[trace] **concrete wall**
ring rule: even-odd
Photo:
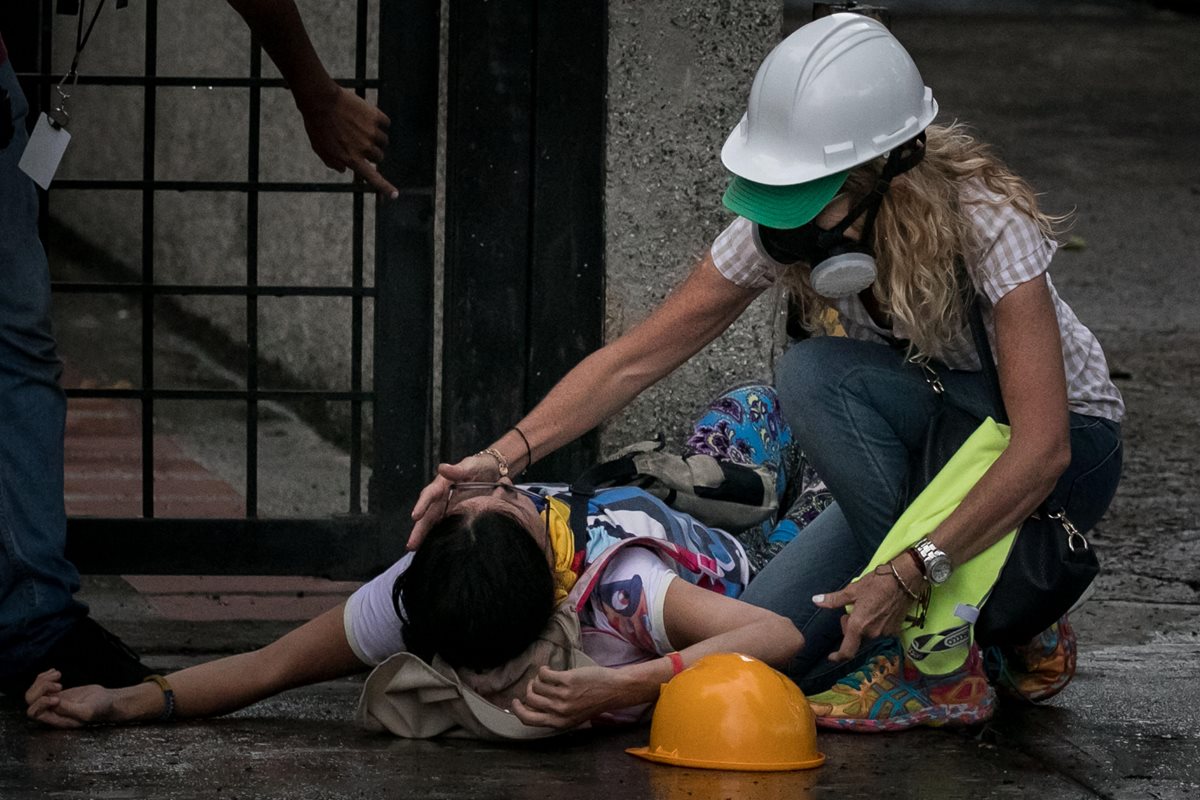
[[[682,278],[731,216],[719,205],[726,178],[719,161],[720,144],[741,115],[755,67],[779,36],[781,0],[690,2],[683,0],[611,0],[607,208],[608,336],[615,336],[640,320]],[[765,376],[774,327],[772,299],[764,299],[714,345],[640,399],[605,430],[605,447],[619,446],[661,430],[677,437],[701,404],[727,384]],[[348,284],[351,252],[350,199],[346,195],[261,195],[259,275],[260,283]],[[246,91],[200,87],[159,90],[156,170],[161,178],[237,180],[246,176]],[[155,274],[157,281],[241,283],[245,274],[245,198],[240,194],[160,193],[156,199]],[[346,389],[349,381],[349,301],[337,299],[260,299],[260,352],[305,385]],[[143,107],[140,88],[79,87],[72,98],[74,139],[60,176],[137,178],[141,176]],[[248,32],[226,4],[212,0],[176,0],[159,4],[159,74],[245,75],[248,65]],[[53,215],[133,270],[140,268],[141,222],[139,192],[54,192]],[[265,180],[339,180],[312,155],[290,96],[282,90],[263,90],[261,163]],[[105,9],[83,65],[92,74],[141,74],[143,59],[144,4],[135,1],[127,10]],[[352,75],[353,3],[348,0],[298,2],[319,53],[335,76]],[[235,342],[245,341],[245,301],[233,298],[186,298],[183,307],[212,321]],[[71,18],[55,21],[59,68],[65,69],[74,30]],[[372,224],[368,205],[366,261],[370,280]],[[376,41],[372,35],[368,64],[374,65]]]
[[[608,307],[607,334],[610,339],[639,321],[681,280],[733,216],[719,202],[728,179],[718,159],[722,142],[743,114],[756,66],[778,40],[782,2],[763,0],[709,2],[610,0],[609,100],[607,210]],[[676,442],[701,405],[733,383],[766,377],[775,323],[773,292],[759,299],[734,327],[677,372],[649,390],[606,428],[602,441],[608,450],[662,431]]]

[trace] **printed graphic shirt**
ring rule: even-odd
[[[705,526],[638,488],[622,487],[600,491],[588,502],[588,533],[586,551],[574,554],[578,574],[616,547],[596,577],[580,613],[584,651],[599,664],[616,667],[672,653],[662,617],[667,587],[677,577],[701,587],[733,597],[740,595],[749,579],[748,559],[740,543],[731,534]],[[344,615],[344,629],[350,646],[363,663],[374,666],[405,649],[400,622],[392,603],[392,588],[396,580],[410,565],[414,554],[407,554],[382,574],[363,586],[348,599]],[[704,570],[693,571],[664,551],[627,543],[639,539],[665,543],[686,554],[700,554],[708,564]],[[566,499],[566,486],[560,483],[524,486],[560,501]],[[555,551],[574,548],[574,539],[552,536]],[[550,508],[557,517],[569,513],[569,502],[554,502]],[[569,519],[552,517],[552,529],[570,529]]]
[[[739,596],[750,579],[749,561],[739,541],[727,532],[705,525],[689,515],[675,510],[658,498],[639,488],[625,486],[600,490],[587,501],[586,543],[575,555],[574,571],[581,574],[611,548],[628,539],[653,539],[668,543],[677,554],[672,560],[674,570],[682,577],[695,585],[733,597]],[[559,502],[552,503],[555,509],[570,510],[569,494],[564,484],[529,486]],[[569,517],[565,521],[566,527],[572,527]]]
[[[663,607],[667,588],[677,575],[656,553],[633,545],[616,554],[604,571],[581,616],[581,623],[593,629],[583,640],[583,649],[600,664],[616,667],[665,654],[674,650],[667,637],[663,617]],[[400,621],[392,605],[392,588],[396,580],[411,564],[413,554],[408,554],[383,573],[356,591],[347,602],[343,621],[347,639],[354,653],[364,664],[375,666],[405,648]]]
[[[1009,204],[992,204],[1000,198],[978,183],[971,183],[963,194],[963,205],[976,228],[980,249],[973,271],[983,296],[982,313],[995,352],[993,309],[1003,296],[1018,286],[1044,274],[1057,318],[1066,372],[1069,410],[1120,422],[1125,412],[1121,394],[1110,378],[1108,366],[1098,340],[1061,298],[1046,272],[1058,245],[1044,236],[1033,220]],[[717,237],[710,249],[715,266],[723,276],[743,288],[764,289],[774,284],[786,266],[771,259],[762,247],[756,224],[740,216]],[[831,301],[849,338],[882,342],[889,333],[896,338],[909,338],[905,328],[899,322],[891,333],[883,330],[871,318],[857,295]],[[950,368],[975,371],[981,367],[968,330],[964,330],[941,360]]]

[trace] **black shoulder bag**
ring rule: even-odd
[[[1096,553],[1051,494],[1021,526],[1005,566],[984,605],[975,626],[975,640],[984,645],[1019,645],[1027,642],[1062,616],[1082,595],[1100,570]],[[913,457],[907,501],[914,499],[979,425],[979,419],[945,401],[943,386],[930,366],[920,364],[932,389],[940,397],[940,406],[929,424],[924,449]],[[977,353],[994,402],[996,421],[1008,422],[995,363],[993,359],[977,296],[972,293],[968,314]]]

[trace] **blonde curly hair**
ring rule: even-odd
[[[986,145],[976,140],[965,126],[956,122],[946,126],[933,125],[928,128],[925,157],[915,168],[896,178],[885,196],[874,225],[874,249],[878,274],[872,290],[881,310],[908,330],[914,355],[938,359],[965,328],[966,299],[956,280],[956,259],[961,253],[970,269],[977,260],[979,244],[962,199],[964,183],[980,182],[988,194],[975,193],[969,202],[1012,206],[1032,218],[1044,235],[1051,239],[1070,215],[1049,215],[1039,211],[1035,193],[1028,183],[1010,171]],[[798,303],[801,323],[810,331],[827,330],[829,302],[815,293],[808,280],[809,264],[788,266],[780,279]],[[875,186],[887,159],[881,157],[851,170],[842,191],[853,205]]]

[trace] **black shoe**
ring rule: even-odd
[[[116,636],[89,617],[80,618],[52,647],[48,653],[31,669],[23,673],[0,680],[0,692],[21,699],[38,674],[50,668],[59,670],[62,676],[60,682],[64,688],[94,684],[110,688],[120,688],[138,684],[153,671],[141,663],[139,656]]]

